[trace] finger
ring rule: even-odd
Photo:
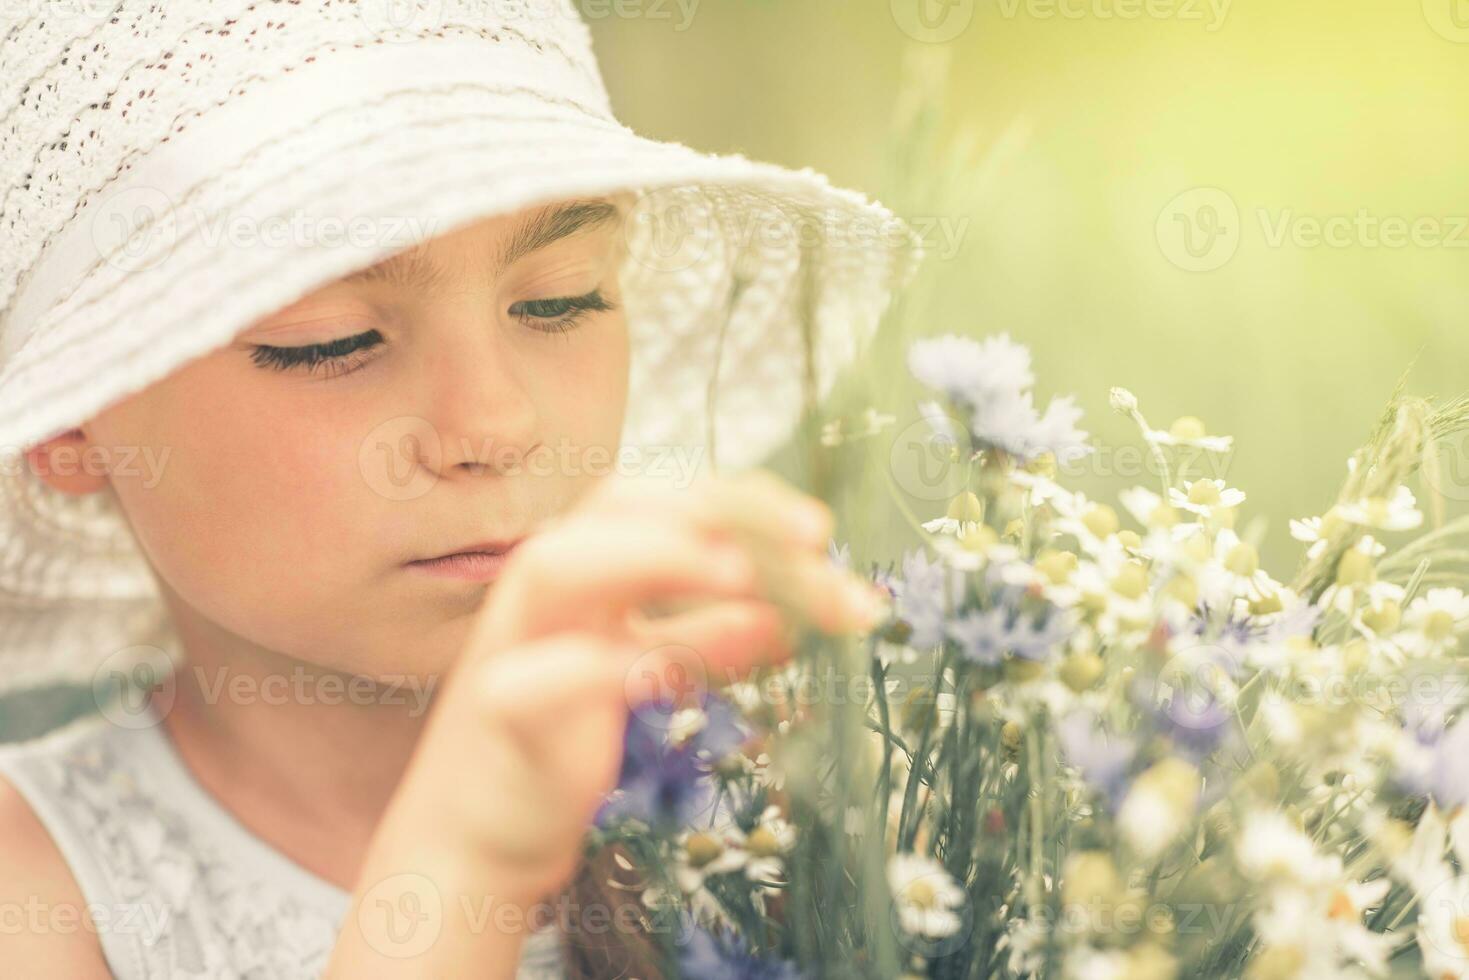
[[[739,534],[806,548],[824,548],[830,539],[834,523],[830,508],[823,502],[798,490],[767,470],[755,470],[729,477],[701,476],[685,487],[676,487],[666,482],[646,477],[611,477],[599,492],[589,495],[584,506],[589,512],[605,514],[647,512],[686,518],[707,531]]]
[[[883,593],[870,582],[850,571],[832,564],[826,557],[807,553],[788,553],[780,554],[756,550],[754,555],[764,594],[780,605],[792,618],[807,622],[827,633],[868,632],[888,617],[888,604]]]
[[[694,652],[701,662],[703,674],[716,684],[737,679],[754,667],[786,660],[794,652],[790,624],[777,605],[763,600],[729,600],[655,618],[637,616],[630,624],[637,645],[646,650],[665,645],[677,645]]]
[[[739,597],[752,595],[758,584],[751,556],[734,545],[708,542],[686,527],[652,519],[611,525],[570,528],[529,540],[514,552],[496,588],[487,596],[485,612],[476,623],[470,643],[489,652],[534,636],[572,629],[620,629],[628,609],[671,596]]]
[[[481,666],[473,678],[473,696],[481,718],[488,724],[502,725],[522,735],[558,721],[581,707],[622,701],[626,658],[625,650],[593,634],[560,634],[519,645],[511,655],[494,658]]]

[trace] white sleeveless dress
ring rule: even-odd
[[[198,783],[179,756],[162,723],[123,727],[96,711],[28,741],[0,744],[0,770],[29,802],[71,868],[93,919],[106,961],[117,980],[316,978],[325,969],[351,894],[307,870],[252,833]],[[560,937],[551,929],[533,933],[524,945],[518,980],[560,980],[564,975]]]

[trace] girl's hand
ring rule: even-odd
[[[878,590],[829,562],[826,552],[833,518],[824,504],[759,471],[730,479],[707,478],[684,491],[613,477],[516,549],[492,589],[447,683],[443,684],[403,789],[427,805],[415,809],[468,858],[482,862],[529,901],[562,886],[575,867],[583,834],[619,774],[627,712],[643,701],[664,697],[661,678],[675,685],[722,682],[791,655],[789,628],[806,621],[830,633],[873,627],[884,611]]]

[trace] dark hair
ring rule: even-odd
[[[641,892],[634,875],[617,862],[617,854],[627,858],[626,852],[614,845],[601,848],[592,858],[583,859],[565,893],[570,912],[562,926],[567,975],[572,980],[665,980],[665,954],[641,899]]]

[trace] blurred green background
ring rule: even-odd
[[[617,111],[626,124],[659,138],[820,170],[935,225],[911,320],[926,332],[1010,333],[1035,351],[1038,401],[1072,391],[1087,411],[1084,426],[1107,445],[1138,444],[1134,427],[1108,410],[1108,387],[1128,386],[1155,427],[1188,413],[1238,440],[1224,476],[1249,493],[1240,521],[1268,520],[1265,558],[1279,578],[1288,578],[1300,553],[1284,522],[1325,510],[1344,474],[1344,458],[1361,442],[1405,371],[1408,392],[1448,398],[1469,390],[1469,98],[1469,4],[1460,0],[1320,2],[1169,0],[717,0],[604,4],[582,0]],[[942,113],[938,134],[974,153],[951,190],[897,185],[893,122],[910,118],[924,77]],[[1120,486],[1155,480],[1102,464],[1071,484],[1106,499]],[[1469,494],[1462,481],[1448,491],[1450,516]],[[963,232],[957,251],[944,242],[944,228]]]

